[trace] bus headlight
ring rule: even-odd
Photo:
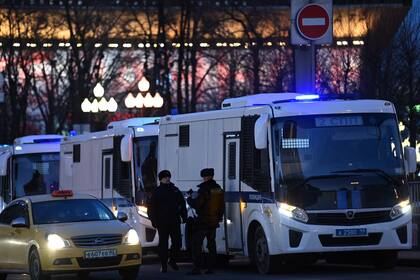
[[[124,244],[131,245],[138,245],[139,243],[139,237],[137,233],[134,229],[130,229],[127,233],[125,237],[124,238]]]
[[[50,234],[47,236],[48,248],[54,250],[61,249],[66,247],[70,247],[68,241],[63,239],[63,238],[56,234]]]
[[[391,210],[390,215],[391,219],[395,219],[411,211],[411,207],[410,202],[409,200],[405,200],[395,205]]]
[[[286,203],[279,203],[279,212],[289,217],[304,223],[308,222],[309,218],[307,214],[303,209],[290,205]]]
[[[147,218],[148,218],[148,216],[147,212],[148,208],[144,206],[137,206],[137,211],[139,215],[144,217]]]

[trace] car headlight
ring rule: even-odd
[[[391,210],[390,215],[391,219],[395,219],[411,211],[411,207],[410,202],[409,200],[405,200],[395,205]]]
[[[138,245],[139,243],[139,237],[137,233],[134,229],[130,229],[124,238],[124,244],[131,245]]]
[[[147,212],[148,208],[144,206],[137,206],[137,211],[139,215],[144,217],[147,218],[148,218],[148,216]]]
[[[60,249],[68,247],[70,247],[70,245],[68,241],[63,239],[63,238],[56,234],[49,234],[47,237],[48,248],[53,250]]]
[[[298,221],[306,223],[307,221],[308,223],[309,218],[306,212],[302,209],[295,206],[290,205],[286,203],[279,203],[279,212],[283,214]]]

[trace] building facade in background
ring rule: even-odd
[[[95,1],[83,0],[20,0],[12,1],[0,0],[0,69],[5,79],[5,102],[1,106],[0,142],[9,142],[16,137],[30,133],[54,133],[71,129],[74,124],[91,123],[94,129],[101,129],[107,121],[136,116],[156,116],[176,112],[183,113],[219,108],[222,99],[263,92],[282,92],[294,90],[294,72],[293,49],[289,42],[290,18],[288,1],[228,1],[112,0]],[[391,42],[411,6],[411,1],[334,1],[334,43],[317,48],[317,91],[321,93],[361,93],[367,97],[377,97],[376,87],[372,90],[374,78],[372,67],[378,67],[368,59],[373,57],[370,53],[381,54]],[[127,109],[123,102],[128,93],[138,94],[137,84],[144,75],[150,81],[152,94],[159,92],[165,100],[163,109]],[[98,83],[103,84],[106,98],[114,97],[119,105],[117,113],[86,114],[81,111],[80,104],[86,98],[93,98],[92,89]],[[363,77],[369,77],[367,83]]]

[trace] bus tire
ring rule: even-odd
[[[392,269],[397,265],[398,257],[398,252],[396,251],[383,251],[385,252],[381,252],[378,254],[373,254],[373,264],[376,269],[383,270],[388,270]]]
[[[273,256],[269,254],[269,251],[267,239],[263,229],[261,226],[258,226],[255,231],[254,237],[254,241],[252,257],[257,269],[260,274],[270,274],[276,272],[280,263],[277,256]]]

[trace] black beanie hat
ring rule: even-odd
[[[201,177],[212,176],[214,176],[214,169],[212,168],[204,168],[206,169],[202,169],[200,173]]]
[[[163,180],[162,179],[167,177],[171,178],[171,174],[170,171],[166,170],[163,170],[159,172],[158,176],[159,180]]]

